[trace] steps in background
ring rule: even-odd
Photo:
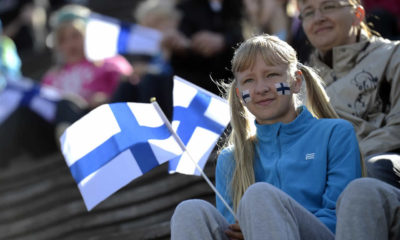
[[[0,239],[91,239],[169,239],[170,235],[169,222],[174,209],[178,203],[186,199],[199,198],[207,200],[214,203],[214,195],[211,189],[201,177],[176,174],[170,176],[167,172],[167,163],[158,167],[132,182],[103,202],[91,211],[87,212],[77,187],[61,155],[56,154],[37,161],[26,159],[20,163],[16,163],[0,171]],[[210,160],[205,170],[212,181],[214,177],[215,162]]]

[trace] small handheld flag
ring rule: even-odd
[[[16,81],[9,81],[4,89],[0,93],[0,123],[2,122],[19,107],[23,106],[29,108],[36,113],[49,122],[54,121],[57,107],[57,103],[61,98],[57,91],[50,87],[44,86],[33,82],[33,80],[23,78]]]
[[[219,137],[224,131],[230,120],[229,106],[226,100],[191,83],[179,77],[174,76],[173,103],[174,105],[172,126],[192,156],[195,161],[203,169]],[[169,169],[171,173],[176,172],[187,174],[191,174],[200,175],[200,173],[196,168],[195,164],[189,158],[185,152],[183,155],[174,159],[169,162]]]
[[[167,125],[167,117],[163,117],[153,104],[139,103],[115,103],[100,106],[89,113],[69,127],[60,138],[62,152],[73,177],[78,185],[86,206],[90,210],[118,190],[134,179],[142,175],[157,166],[181,154],[182,150]]]
[[[290,95],[291,91],[290,92],[290,88],[288,84],[284,82],[279,82],[281,83],[276,83],[275,85],[278,95]]]
[[[88,59],[93,60],[100,60],[120,54],[138,54],[155,55],[160,52],[160,42],[162,38],[162,34],[157,30],[131,23],[126,23],[122,22],[117,19],[98,14],[91,14],[87,22],[85,40],[85,52]]]

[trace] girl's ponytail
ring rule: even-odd
[[[318,74],[311,68],[304,65],[298,62],[297,67],[301,71],[305,81],[307,89],[307,98],[306,105],[309,110],[315,117],[320,118],[339,118],[339,117],[329,102],[329,98],[325,92],[324,88],[322,84],[322,81]]]

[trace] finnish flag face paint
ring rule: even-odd
[[[278,95],[290,95],[291,91],[290,92],[290,88],[288,84],[284,82],[279,82],[281,83],[275,83],[275,85]]]
[[[249,90],[245,90],[241,92],[242,98],[245,103],[247,103],[251,101],[250,93]]]

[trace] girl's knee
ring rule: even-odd
[[[349,192],[350,193],[354,193],[354,195],[358,195],[364,197],[370,195],[373,189],[377,189],[381,188],[382,183],[378,180],[371,178],[358,178],[349,183],[343,192],[345,193]]]
[[[263,182],[259,182],[250,186],[246,191],[243,196],[241,200],[241,202],[259,202],[260,200],[265,201],[273,202],[274,201],[280,201],[281,199],[281,191],[272,185],[268,183]]]
[[[172,218],[178,218],[176,217],[183,218],[181,217],[197,218],[201,216],[205,213],[209,211],[209,209],[213,207],[211,204],[206,201],[197,199],[194,199],[190,200],[185,200],[178,204],[175,210]]]
[[[380,202],[382,198],[386,194],[381,193],[386,192],[389,185],[379,180],[371,178],[360,178],[350,182],[342,193],[339,198],[340,201],[347,201],[352,204],[356,205],[362,202]]]
[[[246,190],[245,195],[249,195],[258,194],[266,192],[270,192],[277,188],[274,187],[274,186],[268,183],[262,182],[258,182],[253,184]]]

